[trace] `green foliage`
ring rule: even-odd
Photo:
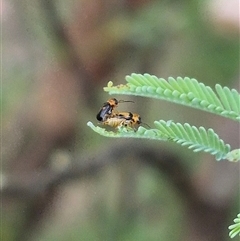
[[[234,223],[236,224],[231,225],[228,227],[231,231],[229,232],[229,236],[232,238],[234,238],[238,233],[240,237],[240,213],[236,216],[238,217],[234,219]]]
[[[207,130],[202,126],[198,128],[194,126],[190,126],[187,122],[183,125],[179,123],[170,122],[166,122],[162,120],[158,121],[153,122],[159,130],[161,135],[169,136],[169,140],[171,140],[183,146],[187,146],[195,152],[204,151],[216,156],[216,160],[226,159],[226,155],[230,149],[230,145],[224,143],[212,129]]]
[[[126,76],[127,84],[114,86],[110,80],[107,87],[103,89],[111,94],[123,94],[141,96],[160,99],[210,112],[236,121],[240,121],[240,94],[234,89],[231,90],[227,87],[223,87],[218,84],[215,86],[216,94],[210,87],[198,82],[196,79],[184,78],[178,77],[176,80],[171,77],[167,80],[148,74],[133,74],[130,76]],[[145,138],[154,140],[171,141],[175,142],[183,146],[187,146],[195,152],[202,151],[215,155],[216,160],[226,159],[235,162],[240,160],[240,149],[230,151],[230,144],[225,144],[211,128],[207,130],[203,127],[198,128],[187,123],[183,124],[160,120],[154,122],[156,129],[148,129],[141,127],[136,131],[130,128],[120,128],[115,132],[106,130],[95,126],[90,122],[87,123],[93,130],[101,135],[108,137],[118,137]]]
[[[127,84],[125,85],[112,86],[112,82],[109,82],[107,87],[104,88],[105,91],[109,92],[109,94],[120,94],[133,95],[154,98],[160,99],[195,108],[206,111],[226,117],[231,119],[240,121],[240,96],[238,92],[234,89],[231,90],[227,87],[223,87],[218,84],[215,86],[216,94],[210,87],[198,82],[196,79],[191,79],[187,77],[183,78],[179,77],[175,79],[169,76],[168,81],[162,78],[158,78],[155,76],[147,74],[142,75],[140,74],[133,74],[126,77]]]
[[[118,132],[108,131],[104,129],[93,125],[90,121],[88,124],[93,130],[101,135],[108,137],[123,137],[144,138],[154,140],[168,141],[172,141],[182,145],[183,146],[187,146],[195,152],[204,151],[216,156],[216,160],[220,160],[226,158],[226,155],[229,153],[230,147],[229,145],[224,143],[212,129],[207,130],[203,127],[198,128],[194,126],[190,126],[187,122],[183,125],[179,123],[175,123],[171,121],[165,121],[161,120],[154,122],[156,129],[152,129],[148,130],[145,128],[140,126],[136,132],[131,129],[127,129],[123,127],[119,128]]]

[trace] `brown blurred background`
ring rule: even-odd
[[[110,79],[116,84],[125,83],[124,76],[133,73],[147,73],[166,78],[170,76],[192,77],[212,87],[217,83],[239,90],[239,0],[182,0],[74,0],[70,1],[32,0],[1,0],[2,50],[2,97],[1,196],[1,240],[6,241],[63,241],[67,240],[96,241],[228,241],[228,227],[239,211],[239,164],[215,161],[214,157],[200,153],[193,153],[186,148],[171,144],[145,140],[129,139],[109,139],[98,135],[85,125],[89,120],[97,124],[96,115],[102,105],[110,96],[102,90]],[[239,126],[232,121],[206,113],[162,101],[126,96],[115,96],[119,99],[134,100],[135,103],[119,104],[119,110],[138,112],[144,121],[153,127],[153,121],[161,119],[213,128],[225,142],[235,148],[239,148]]]

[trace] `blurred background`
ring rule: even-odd
[[[67,240],[96,241],[223,241],[228,240],[228,227],[239,211],[239,164],[215,161],[214,157],[201,153],[197,154],[175,144],[133,139],[108,139],[93,132],[86,124],[89,120],[97,125],[96,115],[104,102],[111,97],[102,89],[111,80],[116,84],[125,83],[125,76],[132,73],[147,73],[162,77],[191,77],[212,87],[217,83],[239,90],[239,0],[85,0],[59,1],[43,0],[1,0],[2,60],[2,95],[1,114],[2,118],[1,175],[1,241],[63,241]],[[161,101],[129,96],[113,96],[118,99],[131,100],[136,103],[120,103],[118,110],[135,112],[140,114],[144,122],[153,127],[153,121],[161,119],[213,128],[223,140],[234,148],[239,148],[239,126],[232,121],[207,113]]]

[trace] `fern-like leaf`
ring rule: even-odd
[[[231,231],[230,230],[229,235],[232,239],[233,238],[237,235],[239,234],[240,237],[240,213],[236,216],[238,217],[234,219],[234,223],[236,224],[231,225],[228,227]]]
[[[107,131],[103,128],[94,125],[90,122],[87,123],[88,126],[101,135],[108,137],[118,137],[145,138],[154,140],[171,141],[175,142],[183,146],[187,146],[195,152],[204,151],[216,156],[216,160],[225,159],[227,154],[230,150],[230,146],[224,143],[212,129],[207,130],[203,127],[198,128],[194,126],[190,126],[187,122],[183,125],[179,123],[175,123],[171,121],[165,121],[161,120],[154,122],[156,129],[147,129],[141,126],[135,131],[130,129],[122,128],[115,132],[111,131]]]
[[[171,122],[170,124],[165,121],[162,120],[153,122],[161,133],[161,135],[165,135],[169,137],[169,139],[183,146],[187,146],[195,152],[204,151],[216,156],[216,160],[226,159],[226,155],[230,150],[230,146],[224,143],[212,129],[207,130],[203,127],[198,128],[194,126],[191,126],[187,123],[183,124]]]
[[[191,107],[196,108],[216,114],[229,118],[240,121],[240,94],[234,89],[231,90],[227,87],[223,87],[218,84],[215,86],[216,94],[211,87],[207,86],[202,83],[200,83],[195,79],[191,79],[187,77],[183,78],[179,77],[175,79],[171,77],[166,80],[162,78],[158,78],[155,76],[147,74],[142,75],[140,74],[133,74],[126,77],[127,84],[123,85],[113,86],[113,82],[109,82],[107,87],[103,89],[111,94],[120,94],[133,95],[161,99],[184,105]]]

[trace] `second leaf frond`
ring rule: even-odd
[[[161,120],[159,121],[155,121],[154,123],[159,131],[161,132],[161,135],[166,135],[171,140],[183,146],[189,146],[188,148],[193,150],[195,152],[204,151],[216,156],[217,160],[225,159],[227,154],[230,150],[230,145],[224,143],[212,129],[207,130],[203,127],[199,127],[191,126],[187,123],[183,124],[171,122],[169,123],[165,121]]]

